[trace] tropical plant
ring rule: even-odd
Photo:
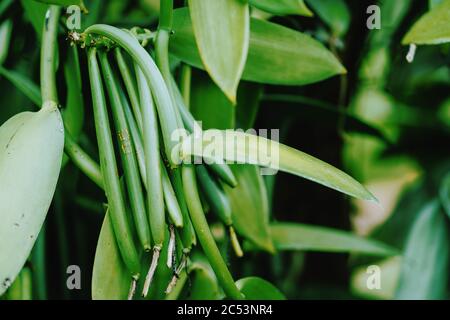
[[[364,4],[348,1],[259,0],[117,1],[84,0],[1,0],[0,5],[0,84],[4,90],[0,117],[0,298],[13,299],[82,298],[103,299],[277,299],[309,297],[356,297],[442,299],[448,295],[450,184],[448,141],[450,119],[448,93],[449,80],[450,0],[430,1],[430,9],[413,5],[410,0],[378,1],[383,28],[370,32],[357,14]],[[383,180],[398,193],[406,190],[390,217],[378,223],[370,238],[364,237],[355,220],[356,233],[349,229],[350,203],[361,213],[386,211],[387,191],[375,184]],[[368,290],[366,266],[381,265],[382,280],[393,285],[374,294]],[[315,260],[331,262],[330,283],[323,283],[311,269]],[[252,128],[280,128],[280,136],[263,134]],[[400,174],[415,176],[410,180],[391,179]],[[92,290],[71,290],[83,282]],[[335,165],[328,164],[308,153],[320,155]],[[300,177],[322,185],[305,184]],[[265,261],[269,268],[261,268],[259,261]],[[429,104],[440,110],[427,110]],[[405,188],[405,182],[416,181]]]

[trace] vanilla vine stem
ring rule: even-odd
[[[46,14],[44,23],[41,48],[41,56],[40,83],[43,106],[48,105],[58,106],[58,98],[56,86],[56,80],[55,76],[56,72],[56,61],[57,43],[58,25],[61,9],[59,6],[51,5]]]
[[[225,293],[229,298],[238,300],[244,298],[242,294],[237,287],[229,270],[216,244],[211,232],[203,211],[198,193],[195,172],[191,166],[182,166],[182,177],[184,189],[191,219],[201,245]],[[176,104],[171,87],[172,77],[170,71],[168,46],[169,48],[169,40],[172,29],[173,11],[173,0],[161,0],[159,25],[155,44],[156,48],[156,62],[166,83],[173,100],[173,108]],[[177,119],[182,126],[181,116]],[[173,111],[178,115],[178,108]]]

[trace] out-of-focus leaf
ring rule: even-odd
[[[66,107],[63,111],[64,122],[65,126],[72,137],[77,138],[81,132],[84,121],[84,103],[82,91],[82,86],[81,73],[79,61],[78,50],[76,46],[74,46],[68,50],[68,57],[66,62],[64,65],[64,73],[67,86],[67,94]]]
[[[408,236],[404,252],[400,279],[396,294],[396,299],[411,299],[415,300],[438,299],[445,299],[448,278],[449,256],[449,239],[447,222],[444,214],[441,210],[438,201],[433,201],[424,206],[416,219]]]
[[[190,300],[215,300],[219,299],[222,295],[217,279],[213,271],[207,262],[203,261],[203,259],[200,260],[196,259],[189,267],[189,276],[191,279],[191,285],[189,289],[186,298]]]
[[[4,76],[7,79],[20,91],[28,98],[37,106],[40,106],[42,103],[42,101],[39,87],[33,82],[22,74],[18,72],[12,70],[8,70],[0,66],[0,75]]]
[[[189,9],[196,41],[203,64],[212,78],[230,100],[234,103],[236,102],[236,93],[239,82],[242,75],[247,57],[249,44],[250,24],[249,6],[247,1],[233,0],[189,0]]]
[[[300,151],[272,140],[269,140],[260,136],[252,135],[237,131],[206,130],[200,136],[192,135],[182,141],[179,146],[180,150],[179,156],[181,160],[185,160],[193,156],[214,159],[218,157],[218,155],[227,161],[260,165],[274,170],[278,170],[296,175],[326,186],[351,196],[365,200],[377,201],[375,197],[357,181],[345,173],[330,165],[320,160]]]
[[[347,32],[349,28],[350,24],[351,16],[350,11],[345,1],[341,0],[306,0],[308,4],[317,15],[329,26],[333,33],[337,36],[344,36]]]
[[[263,86],[259,84],[247,82],[242,82],[238,90],[238,99],[236,111],[236,127],[245,130],[252,128],[255,123],[263,93]]]
[[[76,5],[80,7],[80,9],[84,11],[85,12],[87,12],[87,10],[83,2],[83,0],[36,0],[36,1],[47,4],[54,5],[64,6],[67,7],[72,5]],[[31,0],[27,0],[29,1]]]
[[[429,0],[429,8],[432,9],[443,2],[443,0]]]
[[[247,277],[236,281],[236,284],[239,289],[244,295],[246,300],[286,300],[285,296],[273,285],[267,281],[263,279],[256,277]]]
[[[250,4],[261,10],[274,14],[279,15],[299,15],[311,17],[313,14],[308,8],[305,4],[303,0],[275,0],[277,1],[271,0],[250,0]]]
[[[14,282],[10,288],[7,292],[7,300],[32,300],[32,276],[31,271],[29,267],[24,267],[19,274]]]
[[[312,122],[314,119],[321,118],[321,123],[325,126],[331,126],[337,124],[341,116],[345,116],[346,119],[344,131],[349,132],[360,133],[376,137],[386,143],[390,144],[391,142],[381,130],[375,126],[365,121],[347,109],[343,110],[329,103],[311,98],[298,95],[265,95],[263,98],[264,101],[275,102],[286,104],[290,104],[292,107],[288,110],[290,115],[297,115],[303,119],[310,118]]]
[[[25,15],[33,26],[39,38],[41,38],[45,20],[45,16],[48,8],[47,4],[42,3],[32,0],[21,0],[21,3],[24,9]]]
[[[131,278],[127,269],[120,255],[119,249],[116,241],[110,220],[109,213],[107,212],[104,219],[100,233],[95,254],[92,279],[92,299],[97,300],[123,300],[127,299],[128,292],[130,285]]]
[[[3,18],[3,14],[8,10],[14,1],[15,0],[4,0],[0,2],[0,18]]]
[[[22,268],[31,251],[44,221],[56,187],[62,160],[64,141],[64,131],[60,113],[56,106],[46,106],[38,112],[26,112],[18,114],[9,120],[0,127],[0,218],[1,222],[0,227],[0,288],[0,296],[10,286]]]
[[[346,73],[345,69],[331,52],[326,49],[323,45],[309,36],[304,34],[273,23],[256,19],[251,19],[249,52],[242,79],[255,82],[262,83],[285,85],[305,85],[323,80],[338,74]],[[204,68],[195,42],[188,10],[183,8],[174,11],[174,34],[171,39],[170,46],[171,53],[183,61],[198,68]]]
[[[0,66],[3,65],[3,64],[7,57],[9,49],[11,33],[12,31],[12,21],[10,20],[5,20],[0,26]]]
[[[436,6],[430,11],[421,17],[413,26],[406,35],[402,41],[403,44],[433,45],[450,42],[450,0],[444,0],[442,3]]]
[[[450,174],[449,172],[443,180],[440,189],[440,199],[443,207],[448,216],[450,217]]]
[[[230,165],[231,168],[238,182],[237,187],[233,188],[225,186],[226,192],[230,199],[231,203],[234,226],[240,235],[248,239],[257,246],[267,251],[271,252],[275,251],[269,232],[269,209],[268,205],[267,192],[258,167],[251,165]]]
[[[271,226],[271,233],[275,246],[279,250],[294,250],[309,251],[332,252],[349,252],[377,256],[388,256],[397,255],[399,252],[393,248],[383,243],[373,240],[363,238],[355,235],[349,232],[322,227],[309,225],[289,223],[276,223]]]
[[[97,244],[94,263],[91,286],[92,299],[97,300],[126,300],[130,286],[131,280],[131,276],[123,261],[115,238],[114,233],[108,212],[107,212],[104,219]],[[172,270],[167,267],[166,263],[159,263],[155,275],[148,297],[148,299],[159,299],[164,298],[165,294],[164,292],[172,276]],[[139,299],[144,282],[145,276],[150,263],[151,255],[144,252],[141,256],[141,276],[137,284],[136,294],[135,299]],[[165,238],[167,239],[160,256],[160,261],[167,261],[168,233]],[[136,238],[134,233],[131,237]]]
[[[235,112],[236,108],[223,93],[216,84],[209,79],[206,75],[199,72],[194,72],[191,89],[190,110],[197,121],[202,121],[202,127],[205,129],[217,128],[218,129],[229,129],[234,128],[235,122]]]

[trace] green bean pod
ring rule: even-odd
[[[243,299],[243,296],[237,287],[227,266],[221,255],[219,250],[212,235],[207,221],[204,214],[197,187],[197,183],[195,174],[195,170],[192,165],[184,165],[181,167],[182,172],[183,186],[192,222],[199,240],[204,252],[208,259],[215,273],[218,280],[227,296],[232,299]]]
[[[201,189],[212,210],[218,217],[226,226],[230,226],[233,224],[232,217],[232,211],[230,202],[228,198],[225,193],[210,174],[204,165],[197,165],[196,170],[197,176],[200,183]]]
[[[137,124],[140,131],[142,131],[142,118],[138,93],[137,94],[135,83],[132,76],[129,68],[124,58],[122,53],[122,49],[118,48],[115,48],[114,51],[115,56],[119,70],[126,88],[133,112],[134,112],[135,120]]]
[[[88,50],[88,63],[92,97],[93,103],[94,118],[100,156],[100,163],[105,190],[111,214],[111,219],[114,232],[120,252],[124,261],[132,276],[135,279],[139,278],[140,272],[140,263],[138,253],[131,236],[131,230],[127,219],[124,198],[121,189],[111,133],[100,71],[96,55],[97,51],[94,47]]]
[[[181,228],[183,227],[183,216],[180,207],[170,180],[165,167],[162,161],[161,162],[162,182],[163,184],[164,198],[167,210],[170,218],[172,222],[176,227]]]
[[[175,193],[179,205],[183,216],[184,226],[182,230],[180,231],[181,239],[184,248],[189,252],[197,243],[196,234],[190,218],[185,196],[183,186],[181,172],[181,168],[179,167],[174,169],[170,170],[170,177]]]
[[[85,33],[101,35],[111,39],[128,52],[128,53],[139,67],[148,83],[147,88],[150,87],[151,91],[154,96],[155,102],[158,112],[164,144],[165,153],[169,162],[172,167],[175,167],[179,164],[174,162],[177,161],[171,157],[172,151],[179,141],[172,140],[172,135],[178,128],[178,123],[175,111],[170,94],[162,76],[149,54],[139,43],[134,37],[125,31],[111,26],[100,24],[95,24],[86,29]],[[149,125],[146,120],[143,114],[143,121],[144,127]]]
[[[158,123],[151,93],[149,89],[148,82],[143,72],[139,66],[135,65],[136,72],[143,119],[143,143],[145,159],[145,164],[147,192],[148,209],[151,232],[155,247],[161,249],[165,238],[165,220],[164,197],[161,168],[160,163],[161,160],[159,148],[159,140]]]
[[[140,177],[139,172],[134,145],[131,142],[130,132],[124,110],[122,105],[116,80],[108,60],[107,52],[100,52],[100,61],[103,73],[104,80],[109,96],[109,100],[111,107],[116,130],[124,174],[129,199],[139,240],[145,251],[150,251],[151,245],[150,233]]]
[[[121,90],[120,94],[121,100],[124,110],[127,121],[130,131],[131,136],[135,149],[137,157],[138,164],[141,176],[142,181],[146,190],[147,190],[147,184],[145,164],[145,159],[144,150],[142,142],[142,132],[138,129],[135,118],[131,110],[130,106],[124,93]]]
[[[175,104],[178,110],[181,117],[183,123],[186,128],[190,133],[194,132],[195,119],[189,111],[185,104],[184,100],[172,76],[170,79],[170,87],[173,94],[175,100]],[[208,165],[208,166],[215,174],[219,178],[233,188],[237,186],[237,179],[228,165],[224,163],[222,164],[213,163]]]

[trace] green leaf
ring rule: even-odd
[[[433,45],[450,42],[450,0],[444,0],[442,3],[436,6],[430,11],[421,17],[413,26],[406,35],[402,41],[403,44]]]
[[[229,99],[234,103],[236,102],[236,92],[245,64],[247,57],[249,42],[250,24],[249,7],[247,1],[233,0],[189,0],[189,7],[196,41],[202,61],[211,77],[217,84]]]
[[[251,165],[230,165],[230,166],[239,184],[234,188],[225,186],[225,190],[231,202],[233,222],[235,228],[239,234],[252,242],[259,247],[273,253],[275,250],[270,236],[269,227],[269,208],[266,188],[259,171],[258,167]]]
[[[408,237],[403,258],[399,284],[396,294],[396,299],[403,299],[424,300],[445,299],[447,296],[447,288],[449,261],[449,238],[447,222],[444,214],[441,210],[438,201],[432,201],[424,206],[414,223]]]
[[[335,35],[340,37],[344,36],[347,32],[350,26],[351,16],[350,11],[345,1],[341,0],[306,0],[308,4],[317,14],[330,28]]]
[[[0,26],[0,66],[3,65],[3,64],[7,57],[9,49],[11,33],[12,31],[12,22],[11,20],[7,20],[3,22],[2,22]]]
[[[83,12],[87,12],[86,6],[84,5],[83,0],[36,0],[36,1],[47,4],[56,5],[67,7],[72,5],[76,5],[80,7],[80,8]],[[31,0],[27,0],[29,1]]]
[[[390,256],[398,254],[396,250],[380,242],[363,238],[355,235],[349,232],[317,226],[289,223],[276,223],[271,226],[271,233],[275,246],[279,250],[295,250],[308,251],[331,252],[350,252],[376,256]]]
[[[443,0],[429,0],[429,8],[432,9],[443,2]]]
[[[227,129],[234,128],[235,122],[235,112],[236,108],[217,86],[216,84],[209,79],[205,73],[195,72],[193,75],[191,90],[190,110],[197,121],[202,121],[202,127],[206,129],[214,128],[221,129]]]
[[[92,280],[92,299],[97,300],[123,300],[127,299],[128,292],[130,284],[130,276],[126,266],[122,260],[115,238],[108,212],[106,212],[98,240],[94,261]]]
[[[248,55],[242,79],[255,82],[262,83],[285,85],[303,85],[321,81],[338,74],[346,73],[345,69],[331,52],[326,49],[322,44],[307,35],[273,23],[252,18],[250,25],[250,42]],[[171,39],[170,46],[171,53],[184,62],[199,68],[204,68],[196,46],[188,10],[183,8],[174,11],[174,34]]]
[[[277,102],[277,107],[281,107],[280,102],[282,105],[286,104],[286,110],[291,116],[295,116],[312,121],[321,118],[321,126],[332,126],[339,122],[342,116],[346,118],[344,130],[347,132],[361,133],[378,138],[387,144],[391,144],[391,142],[387,136],[376,126],[364,121],[361,117],[346,109],[343,110],[330,103],[299,95],[273,94],[263,96],[263,101],[273,102]]]
[[[217,279],[211,267],[205,258],[200,259],[198,254],[194,259],[193,263],[189,267],[189,276],[192,282],[187,294],[186,298],[190,300],[218,300],[222,295],[221,288],[219,287]]]
[[[37,106],[40,106],[42,103],[41,95],[39,87],[33,82],[21,73],[12,70],[8,70],[0,66],[0,74],[7,79],[20,91]]]
[[[108,212],[107,212],[104,219],[97,244],[94,262],[91,286],[92,299],[97,300],[126,300],[130,286],[131,280],[131,275],[124,263],[117,244]],[[155,275],[148,297],[148,299],[161,299],[165,296],[164,292],[172,276],[172,270],[167,267],[166,263],[159,263]],[[150,261],[150,255],[141,251],[141,274],[145,275],[148,270]],[[160,257],[160,261],[167,261],[168,235],[166,233],[166,241],[163,246]],[[141,276],[137,284],[136,293],[141,293],[145,278]],[[140,295],[136,294],[135,299],[139,299]],[[136,234],[129,235],[135,239]],[[129,216],[129,223],[133,217]]]
[[[77,139],[80,134],[81,133],[84,121],[84,101],[82,91],[82,81],[79,61],[78,50],[76,46],[72,46],[69,50],[67,59],[64,65],[64,74],[67,85],[67,92],[66,107],[63,111],[64,124],[71,136]]]
[[[239,289],[245,296],[246,300],[286,300],[285,296],[273,285],[267,281],[263,279],[256,277],[247,277],[236,281],[236,284]]]
[[[236,128],[240,128],[246,130],[253,128],[259,110],[260,104],[263,94],[263,86],[259,84],[247,82],[241,82],[240,86],[238,90],[237,102],[236,113]]]
[[[228,161],[240,163],[258,164],[274,170],[278,170],[296,175],[316,182],[354,197],[366,200],[377,200],[374,196],[358,182],[347,174],[324,162],[307,154],[277,142],[261,137],[237,131],[206,130],[200,135],[194,134],[184,140],[179,146],[179,153],[180,159],[172,159],[175,161],[180,160],[184,161],[190,159],[191,156],[197,156],[212,159],[220,157]]]
[[[440,197],[441,203],[445,211],[450,218],[450,174],[449,172],[443,180],[440,189]]]
[[[42,226],[48,210],[56,187],[62,160],[64,141],[64,131],[60,114],[56,106],[48,106],[35,113],[29,112],[20,113],[9,120],[0,127],[0,218],[1,222],[0,227],[0,287],[0,296],[7,288],[14,280],[26,261]]]
[[[41,38],[45,20],[45,16],[48,8],[48,5],[32,0],[21,0],[21,3],[24,10],[25,15],[33,26],[39,38]]]
[[[305,4],[303,0],[276,0],[278,1],[270,0],[249,0],[250,4],[261,10],[277,15],[300,15],[310,17],[314,15],[308,8]]]

